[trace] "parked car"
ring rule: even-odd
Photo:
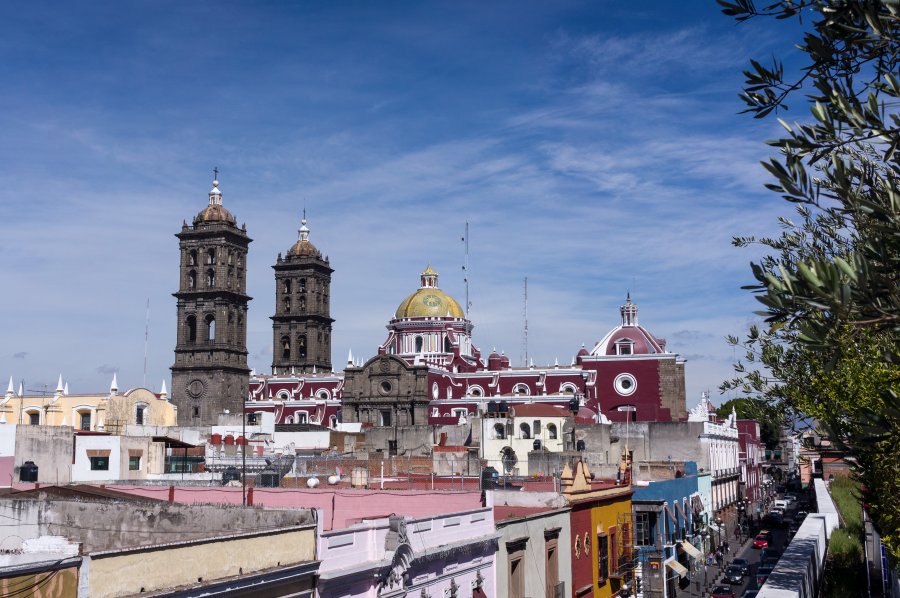
[[[736,598],[736,595],[733,589],[730,586],[722,585],[715,586],[709,598]]]
[[[759,533],[755,538],[753,544],[753,548],[761,549],[769,546],[770,535],[767,533]]]
[[[761,550],[760,557],[761,562],[767,559],[775,558],[777,562],[777,560],[782,556],[783,552],[782,550],[772,547],[766,547]]]
[[[744,558],[734,558],[731,563],[733,566],[737,566],[741,568],[743,575],[749,575],[750,571],[751,565],[749,560]]]
[[[798,499],[795,493],[788,493],[784,495],[784,499],[788,501],[792,504],[797,502]]]
[[[765,582],[772,571],[774,567],[767,565],[759,567],[755,575],[755,579],[757,586],[762,586]]]
[[[776,499],[773,506],[777,508],[779,507],[783,509],[786,509],[789,505],[788,501],[784,499]]]
[[[802,523],[809,514],[806,510],[802,510],[795,513],[794,518],[794,522],[798,524],[802,524]]]
[[[742,584],[744,577],[743,569],[739,566],[733,564],[728,566],[725,572],[724,581],[730,584]]]

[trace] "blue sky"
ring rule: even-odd
[[[787,207],[769,191],[759,161],[771,154],[763,141],[777,135],[776,124],[743,116],[737,95],[748,59],[789,48],[783,33],[755,23],[738,26],[720,14],[714,2],[187,2],[21,3],[0,4],[0,216],[4,225],[0,262],[4,291],[0,297],[0,374],[37,389],[63,375],[73,393],[103,391],[116,370],[122,388],[142,385],[146,301],[151,304],[147,384],[157,390],[173,361],[178,255],[175,233],[206,204],[214,166],[219,166],[223,201],[253,237],[248,265],[250,366],[269,371],[274,290],[272,263],[293,244],[305,202],[313,241],[332,261],[333,362],[340,370],[348,354],[370,357],[385,336],[384,325],[429,262],[441,273],[440,286],[463,302],[463,227],[470,222],[470,286],[476,345],[506,351],[517,364],[522,354],[522,289],[529,277],[529,354],[537,364],[568,362],[584,342],[588,347],[619,321],[618,309],[630,289],[640,309],[640,322],[687,358],[688,404],[729,376],[734,355],[724,336],[745,332],[757,303],[739,286],[751,282],[748,264],[757,254],[730,246],[731,236],[773,233]]]

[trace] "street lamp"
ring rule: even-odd
[[[723,520],[721,516],[717,516],[715,520],[717,527],[719,541],[718,543],[720,549],[722,545],[722,528]],[[726,556],[728,555],[725,555],[722,557]]]
[[[708,551],[707,538],[709,534],[708,530],[704,528],[700,530],[702,549],[703,547],[703,554],[704,560],[703,564],[704,576],[704,588],[708,587],[708,572],[706,558]]]

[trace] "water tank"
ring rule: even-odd
[[[275,488],[280,486],[280,476],[274,471],[270,469],[264,469],[259,475],[259,486],[267,488]]]
[[[502,399],[499,403],[498,408],[498,412],[501,413],[507,413],[509,409],[507,401],[503,400]]]
[[[487,412],[492,414],[493,413],[497,413],[498,405],[496,401],[490,400],[492,401],[488,401],[487,406]]]
[[[229,434],[224,437],[224,444],[228,446],[234,445],[235,441],[235,439],[233,435]]]
[[[315,488],[319,486],[319,479],[315,477],[312,477],[307,479],[307,483],[306,483],[308,488]]]
[[[215,433],[210,436],[210,444],[214,445],[218,445],[222,444],[222,442],[223,438],[221,434]]]
[[[327,478],[327,482],[329,485],[333,485],[337,484],[340,480],[340,478],[336,475],[332,475]]]
[[[489,466],[484,468],[482,471],[481,479],[482,489],[487,490],[496,489],[499,478],[499,474],[495,468]]]
[[[20,482],[38,482],[38,466],[32,461],[26,461],[20,468]]]
[[[537,451],[541,449],[541,440],[537,439],[536,438],[533,442],[533,450]]]
[[[351,475],[351,487],[366,487],[368,484],[368,469],[360,467],[352,468]]]
[[[576,445],[576,450],[579,451],[585,451],[585,441],[583,440],[577,440]]]
[[[240,481],[241,477],[240,471],[235,467],[229,467],[224,470],[222,477],[222,484],[225,485],[232,481]]]

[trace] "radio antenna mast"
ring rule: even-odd
[[[524,356],[523,367],[528,367],[528,358],[529,360],[528,351],[528,294],[527,277],[524,278],[523,293],[523,318],[524,322],[523,337],[523,352]]]
[[[146,384],[148,351],[148,343],[150,319],[150,300],[148,297],[146,307],[145,330],[144,359],[143,370],[143,378],[142,387],[147,388]]]
[[[467,220],[465,223],[465,231],[462,240],[464,244],[464,264],[462,268],[464,273],[465,299],[465,317],[467,321],[469,318],[469,309],[471,305],[469,297],[469,224]]]

